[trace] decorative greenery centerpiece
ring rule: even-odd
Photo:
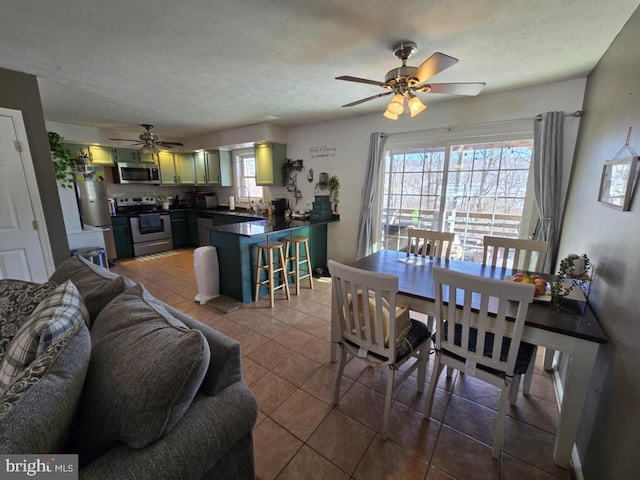
[[[70,151],[64,147],[63,142],[64,138],[54,132],[48,132],[49,143],[56,179],[63,188],[72,188],[74,180],[76,161],[71,158]]]
[[[568,296],[576,286],[580,286],[578,281],[589,278],[588,274],[592,267],[589,257],[585,254],[580,255],[574,254],[570,254],[561,261],[553,283],[551,287],[552,303],[555,310],[560,308],[562,299]]]

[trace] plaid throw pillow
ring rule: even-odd
[[[26,319],[30,316],[37,305],[54,291],[57,285],[54,281],[41,284],[21,280],[11,279],[4,279],[0,281],[0,363],[4,356],[6,349]]]
[[[88,313],[83,300],[76,287],[71,281],[67,281],[55,289],[51,295],[42,301],[20,328],[8,347],[0,367],[0,392],[5,391],[22,372],[27,367],[50,346],[63,337],[66,332],[74,328],[81,321],[87,321]]]

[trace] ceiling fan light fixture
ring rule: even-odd
[[[146,144],[141,147],[140,152],[143,154],[155,154],[159,153],[159,148],[154,144]]]
[[[395,115],[401,115],[404,111],[404,97],[401,93],[396,93],[387,107],[387,111]]]
[[[411,117],[415,117],[428,107],[416,96],[412,95],[408,101],[408,106],[410,111]]]
[[[388,119],[395,120],[399,119],[398,118],[398,115],[392,113],[387,109],[383,114],[384,117]]]

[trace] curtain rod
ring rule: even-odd
[[[542,114],[533,117],[487,122],[468,124],[444,127],[436,127],[431,129],[417,130],[413,131],[392,133],[388,134],[384,133],[387,137],[391,136],[412,134],[430,131],[444,130],[449,131],[455,128],[473,127],[499,124],[535,120],[542,120]],[[581,109],[571,113],[563,112],[563,117],[581,117],[583,113]]]

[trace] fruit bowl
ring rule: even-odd
[[[516,273],[515,275],[506,277],[505,280],[514,282],[534,284],[536,288],[534,295],[533,301],[544,303],[551,303],[551,286],[546,280],[536,274],[530,275],[527,273]]]

